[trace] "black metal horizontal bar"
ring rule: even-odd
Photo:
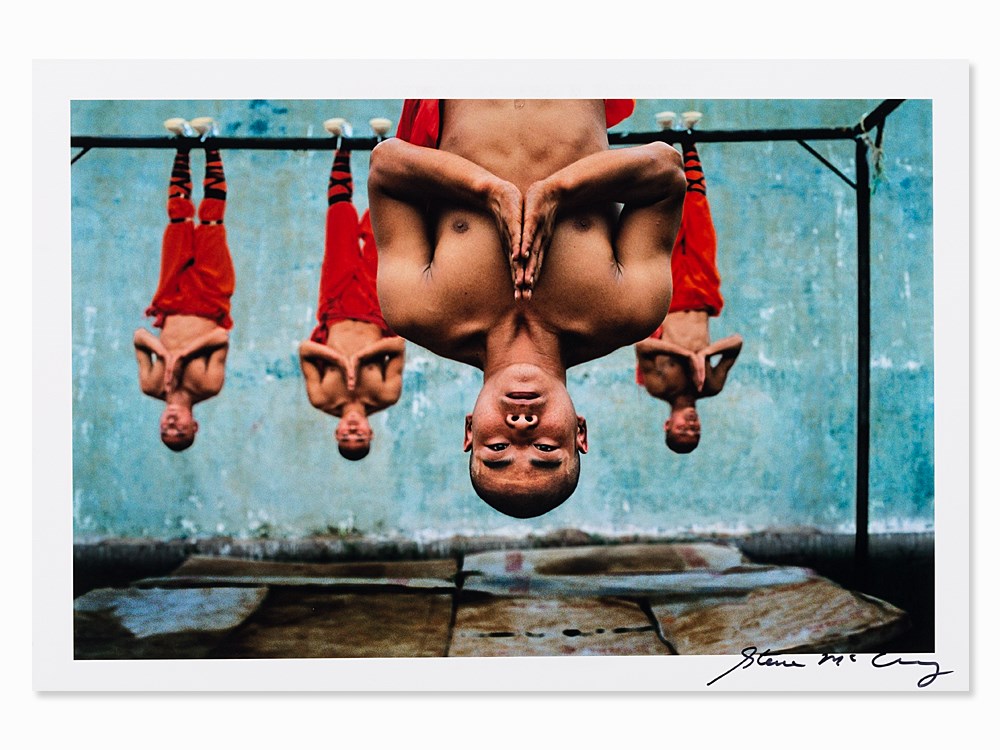
[[[648,132],[621,132],[609,133],[609,144],[614,145],[633,145],[660,141],[669,143],[752,142],[820,140],[852,140],[858,135],[882,124],[888,115],[905,100],[884,100],[859,123],[850,127],[728,130],[672,130]],[[81,148],[132,148],[175,149],[179,146],[202,148],[209,144],[221,149],[289,150],[335,150],[339,140],[331,137],[294,137],[218,136],[203,141],[198,137],[151,136],[147,137],[123,136],[71,136],[70,146]],[[372,150],[382,139],[372,136],[339,139],[341,146],[353,150]]]
[[[852,127],[835,127],[829,128],[778,129],[739,130],[695,130],[624,133],[608,133],[609,143],[613,145],[632,145],[660,141],[671,143],[750,142],[820,140],[852,140],[856,136]]]
[[[71,136],[70,146],[87,149],[101,148],[174,149],[185,147],[196,149],[210,146],[221,149],[288,150],[333,150],[337,148],[337,139],[329,137],[222,137],[212,137],[203,142],[198,137],[140,136]],[[632,145],[661,141],[670,143],[745,142],[819,140],[852,140],[855,135],[853,128],[839,127],[835,128],[784,129],[774,130],[741,130],[667,131],[624,133],[609,133],[609,144],[614,145]],[[354,137],[341,139],[342,147],[354,150],[371,150],[381,140],[375,137]]]
[[[292,150],[336,150],[339,139],[331,137],[255,137],[251,136],[235,137],[213,137],[203,141],[197,137],[181,137],[159,136],[142,137],[130,136],[71,136],[70,143],[71,147],[91,148],[114,148],[175,149],[182,147],[194,149],[209,147],[221,149]],[[372,150],[380,139],[374,137],[340,138],[341,147],[353,150]]]

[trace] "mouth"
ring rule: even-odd
[[[531,401],[536,400],[540,397],[538,393],[530,391],[516,391],[505,394],[507,398],[514,401]]]

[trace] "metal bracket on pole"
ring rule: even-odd
[[[834,165],[830,162],[817,151],[804,141],[799,140],[798,143],[838,176],[853,189],[856,189],[856,185]]]

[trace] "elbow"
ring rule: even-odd
[[[320,392],[317,388],[312,388],[307,385],[306,391],[309,402],[311,406],[317,409],[323,409],[325,403]]]
[[[677,149],[667,143],[658,141],[646,145],[647,167],[650,181],[660,186],[659,200],[682,200],[686,189],[686,181],[683,165],[683,157]]]
[[[371,151],[369,167],[368,186],[370,192],[383,191],[391,185],[393,165],[397,163],[400,157],[400,147],[407,145],[398,138],[390,138],[377,144]]]

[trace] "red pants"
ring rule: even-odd
[[[717,251],[717,241],[707,197],[703,192],[688,189],[685,197],[680,228],[673,248],[671,264],[673,291],[668,312],[705,311],[713,318],[721,313],[724,303],[721,291],[721,283],[716,261]],[[636,382],[640,385],[645,385],[640,369],[636,368]],[[662,325],[650,337],[662,338]]]
[[[721,313],[724,302],[721,292],[721,283],[716,261],[717,241],[707,196],[701,192],[690,190],[685,195],[681,224],[672,253],[671,265],[673,284],[673,291],[669,312],[684,311],[705,311],[713,318]]]
[[[357,210],[350,201],[338,201],[327,208],[326,243],[320,283],[317,316],[319,323],[312,333],[311,340],[326,345],[331,324],[344,320],[354,320],[375,324],[381,328],[385,337],[395,335],[383,319],[377,295],[377,252],[367,209],[359,222]]]
[[[438,149],[440,138],[440,100],[422,99],[406,99],[404,103],[397,131],[397,137],[415,145]],[[631,99],[605,99],[606,127],[610,128],[631,115],[634,110],[635,100]]]
[[[226,239],[226,230],[222,223],[225,201],[213,198],[203,198],[198,211],[201,221],[221,223],[194,225],[190,218],[194,216],[194,205],[188,198],[169,198],[168,213],[171,219],[182,219],[168,225],[164,233],[161,257],[161,269],[158,287],[145,314],[155,316],[154,327],[162,327],[168,315],[194,315],[210,319],[223,328],[232,329],[233,323],[230,314],[230,300],[235,288],[235,274]]]

